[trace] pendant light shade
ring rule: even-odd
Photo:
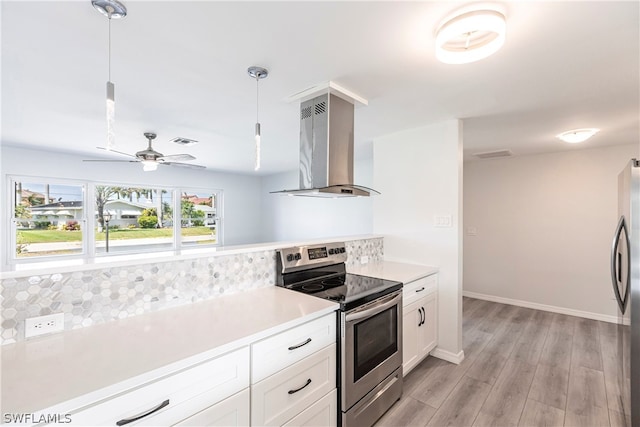
[[[114,128],[115,122],[115,86],[111,79],[111,20],[125,17],[127,13],[126,7],[120,2],[116,0],[92,0],[93,7],[108,18],[109,29],[108,34],[108,80],[106,86],[106,108],[107,130],[107,150],[113,149],[115,142],[115,132]]]
[[[255,136],[255,166],[254,168],[256,171],[260,169],[261,165],[261,126],[259,120],[259,80],[268,77],[268,70],[261,67],[253,66],[249,67],[247,71],[250,77],[256,79],[256,113]]]

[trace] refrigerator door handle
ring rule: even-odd
[[[622,314],[625,313],[628,300],[630,281],[630,243],[626,225],[625,217],[621,216],[614,235],[611,254],[611,275],[614,294]],[[626,270],[623,276],[622,265],[623,261],[619,245],[624,233],[624,240],[626,256]],[[620,288],[618,284],[623,282],[624,276],[624,295],[620,295]]]

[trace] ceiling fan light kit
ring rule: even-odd
[[[560,134],[556,135],[557,138],[567,143],[580,143],[585,141],[590,138],[600,130],[596,128],[583,128],[581,129],[576,129],[567,131]]]
[[[247,69],[248,75],[256,80],[256,113],[255,136],[255,166],[254,168],[256,171],[260,169],[261,165],[261,127],[259,121],[259,80],[268,77],[268,70],[262,67],[256,66],[252,66]]]
[[[462,64],[474,62],[485,58],[497,52],[504,44],[506,36],[506,20],[503,8],[496,4],[479,4],[463,8],[451,15],[439,26],[436,32],[436,58],[445,64]]]
[[[157,134],[150,132],[145,132],[144,135],[148,140],[148,145],[146,149],[137,152],[133,155],[114,150],[110,150],[100,147],[96,148],[117,153],[128,157],[132,160],[83,160],[86,162],[111,162],[142,163],[144,172],[157,170],[158,165],[169,165],[203,169],[206,167],[188,163],[181,163],[181,161],[186,161],[195,160],[195,157],[189,154],[183,154],[165,155],[153,149],[152,145],[152,141],[156,138]]]
[[[116,0],[92,0],[91,3],[95,9],[108,18],[108,80],[106,86],[106,108],[107,130],[107,149],[110,150],[115,146],[115,86],[111,80],[111,20],[123,18],[127,15],[127,10],[123,3]]]

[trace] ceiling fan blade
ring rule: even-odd
[[[158,163],[162,165],[175,166],[198,169],[203,169],[207,167],[199,165],[193,164],[174,162],[160,162]]]
[[[158,160],[163,161],[186,161],[193,160],[197,159],[193,156],[189,154],[175,154],[173,155],[169,155],[163,156],[158,158]]]
[[[95,147],[97,148],[104,151],[111,152],[123,155],[130,157],[134,157],[136,156],[127,153],[121,152],[116,150],[110,149],[103,147]]]
[[[84,159],[81,161],[86,162],[126,162],[137,163],[140,161],[136,160],[119,160],[101,159]]]

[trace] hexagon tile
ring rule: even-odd
[[[78,271],[5,279],[0,282],[0,304],[2,308],[1,329],[2,345],[24,340],[24,320],[27,318],[61,312],[65,314],[65,330],[80,328],[184,304],[196,302],[237,292],[271,286],[275,284],[275,250],[239,254],[142,264],[136,266],[99,268],[88,271]],[[373,238],[346,242],[348,264],[359,263],[362,256],[368,256],[371,262],[383,259],[383,238]]]

